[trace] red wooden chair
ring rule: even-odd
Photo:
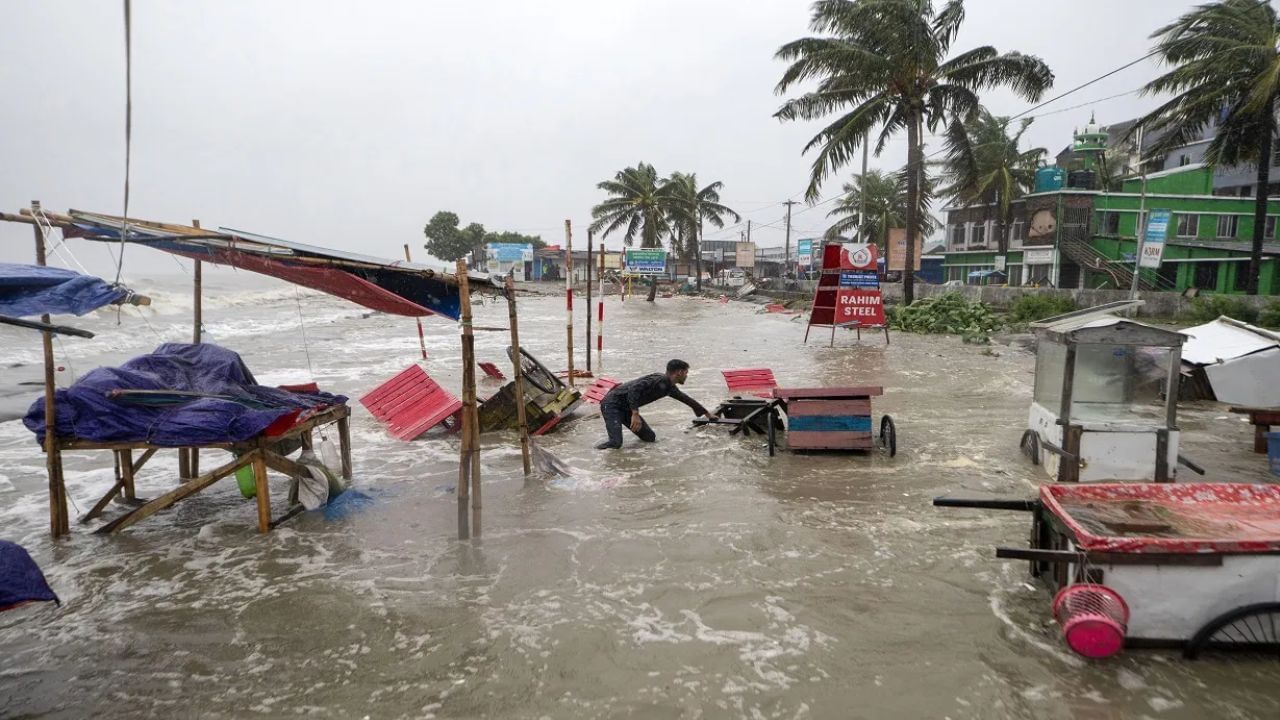
[[[752,369],[721,370],[729,390],[733,394],[749,394],[757,397],[768,398],[772,396],[773,389],[777,387],[777,382],[771,369],[765,368],[750,368]]]
[[[616,380],[611,378],[602,376],[594,381],[583,393],[583,401],[600,404],[609,391],[620,383]]]
[[[501,381],[506,379],[505,376],[499,368],[493,362],[479,362],[477,364],[488,377]]]
[[[427,431],[460,413],[462,406],[461,400],[444,389],[419,366],[415,364],[367,393],[359,400],[373,416],[386,425],[392,436],[404,441],[413,440]]]

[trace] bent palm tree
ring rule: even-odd
[[[949,0],[936,12],[930,0],[820,0],[814,5],[811,28],[822,36],[803,38],[781,46],[775,57],[791,62],[775,89],[780,95],[797,83],[817,80],[817,89],[786,102],[774,116],[784,120],[818,120],[834,113],[843,113],[811,139],[803,151],[817,150],[806,198],[815,201],[825,178],[853,159],[862,142],[878,129],[876,152],[880,153],[893,135],[905,129],[908,139],[908,167],[917,171],[907,173],[907,267],[913,266],[915,241],[925,209],[921,191],[924,161],[922,129],[936,130],[946,117],[971,117],[979,108],[978,91],[1005,86],[1027,100],[1036,100],[1053,82],[1053,74],[1041,59],[1014,52],[1003,54],[986,45],[948,58],[950,47],[964,19],[962,0]],[[904,300],[909,305],[913,299],[913,273],[904,274]]]
[[[624,244],[630,248],[637,235],[641,236],[641,248],[661,248],[661,239],[671,231],[668,214],[672,204],[671,190],[659,185],[659,176],[652,165],[641,162],[635,167],[629,167],[617,173],[614,179],[601,182],[597,187],[609,193],[610,197],[592,209],[593,222],[590,227],[604,237],[625,227]],[[648,301],[652,302],[656,296],[656,281],[651,286]]]
[[[1253,161],[1256,165],[1255,211],[1247,293],[1257,295],[1263,244],[1273,139],[1276,133],[1277,98],[1280,94],[1280,18],[1267,0],[1224,0],[1199,6],[1151,35],[1158,39],[1155,49],[1173,69],[1144,87],[1144,94],[1177,93],[1174,97],[1137,122],[1151,133],[1163,135],[1151,146],[1151,154],[1164,154],[1199,137],[1199,133],[1212,122],[1219,121],[1218,131],[1205,150],[1205,161],[1214,166],[1230,166]]]
[[[730,217],[735,222],[741,222],[741,216],[735,211],[720,202],[719,192],[724,186],[719,180],[699,189],[695,172],[687,174],[675,172],[667,182],[671,187],[671,195],[676,201],[673,210],[674,220],[682,230],[684,240],[682,248],[684,259],[694,258],[697,291],[702,290],[701,241],[704,221],[719,229],[725,228],[725,218]]]
[[[948,183],[939,193],[965,206],[982,205],[996,209],[998,253],[1004,256],[1008,250],[1007,227],[1011,219],[1012,203],[1034,188],[1035,173],[1047,151],[1042,147],[1019,151],[1020,139],[1031,124],[1031,119],[1022,120],[1013,135],[1009,131],[1010,118],[994,116],[983,108],[977,115],[966,120],[954,118],[946,130],[946,155],[941,164],[943,178]]]

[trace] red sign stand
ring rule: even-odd
[[[886,344],[889,344],[889,335],[877,273],[877,254],[875,245],[829,244],[824,247],[822,265],[805,336],[806,343],[811,329],[816,326],[832,328],[830,346],[834,346],[835,329],[839,327],[856,329],[860,341],[862,329],[884,329]]]

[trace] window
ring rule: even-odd
[[[1247,290],[1249,270],[1249,263],[1245,262],[1231,263],[1234,267],[1234,278],[1233,287],[1236,292],[1244,292]]]
[[[957,223],[951,226],[951,243],[953,247],[963,246],[965,237],[965,225]]]
[[[1274,239],[1276,235],[1277,216],[1268,216],[1265,223],[1264,236],[1267,239]]]
[[[1100,224],[1101,233],[1107,235],[1119,235],[1120,217],[1120,213],[1111,211],[1101,213]]]
[[[1184,155],[1180,155],[1178,164],[1180,168],[1181,167],[1191,164],[1191,160],[1188,155],[1182,154]]]
[[[1217,217],[1217,226],[1216,237],[1221,238],[1233,238],[1237,237],[1239,216],[1233,215],[1222,215]]]
[[[971,245],[985,245],[986,239],[986,229],[987,223],[974,224],[970,242]]]
[[[1010,245],[1019,245],[1024,238],[1024,222],[1020,220],[1018,221],[1014,221],[1011,225],[1009,235],[1009,241]]]
[[[1006,269],[1008,276],[1008,282],[1009,286],[1020,286],[1022,282],[1022,266],[1018,265],[1009,265]]]
[[[1280,147],[1276,147],[1273,151],[1271,166],[1280,166]]]
[[[1177,237],[1196,237],[1198,234],[1198,227],[1199,215],[1193,214],[1178,214]]]
[[[1194,265],[1194,276],[1193,285],[1198,289],[1204,291],[1215,291],[1217,286],[1218,270],[1218,262],[1196,262]]]

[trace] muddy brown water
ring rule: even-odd
[[[933,496],[969,492],[1029,498],[1043,479],[1016,449],[1030,400],[1033,357],[1022,348],[966,346],[954,338],[894,335],[890,344],[841,332],[830,349],[826,330],[802,345],[803,323],[743,304],[685,299],[622,303],[612,296],[606,309],[604,374],[625,378],[659,369],[672,356],[694,365],[686,391],[708,406],[725,397],[722,368],[768,366],[784,385],[882,384],[873,412],[897,419],[899,456],[767,455],[759,441],[730,437],[723,428],[693,429],[688,409],[669,399],[644,410],[660,441],[601,454],[591,448],[604,435],[598,418],[586,417],[539,441],[574,470],[569,478],[523,480],[513,435],[484,436],[484,537],[464,544],[456,541],[456,437],[398,443],[357,406],[353,430],[356,483],[372,502],[339,518],[308,512],[265,538],[254,533],[254,508],[229,480],[115,537],[102,538],[77,525],[66,542],[47,539],[41,454],[20,422],[0,422],[0,537],[22,542],[43,566],[65,604],[0,615],[0,717],[632,718],[1280,718],[1280,664],[1239,660],[1186,662],[1174,653],[1131,651],[1104,663],[1078,660],[1061,643],[1045,590],[1029,583],[1024,564],[995,560],[993,547],[1025,543],[1028,519],[1024,514],[934,509]],[[329,298],[279,292],[206,312],[214,339],[242,352],[263,383],[310,379],[355,397],[414,360],[418,343],[411,319],[373,316]],[[1250,454],[1251,428],[1214,406],[1183,410],[1184,450],[1222,480],[1267,480],[1264,458]],[[82,372],[100,357],[138,352],[187,332],[179,314],[141,320],[98,317],[104,345],[68,344]],[[522,340],[550,366],[563,367],[564,303],[552,297],[522,302]],[[82,510],[110,484],[111,469],[102,455],[67,456],[70,492]],[[460,382],[456,329],[429,320],[430,372],[449,386]],[[159,456],[138,480],[141,495],[172,488],[177,458]],[[503,361],[504,334],[478,332],[479,359]],[[477,324],[505,325],[506,305],[480,305]],[[307,319],[306,346],[296,324],[299,303]],[[579,343],[587,309],[578,303]]]

